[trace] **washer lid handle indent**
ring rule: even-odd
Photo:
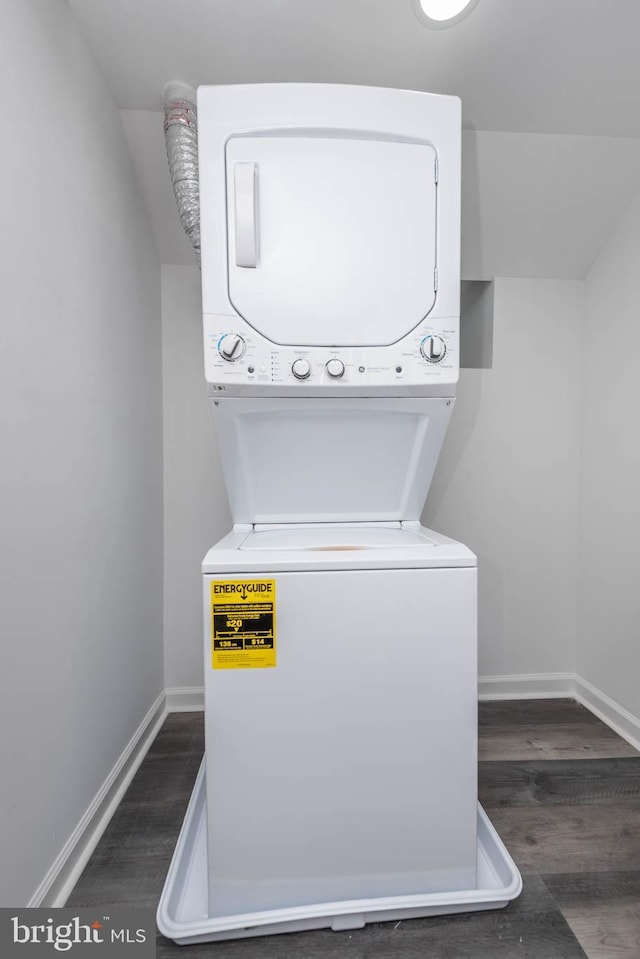
[[[234,214],[235,236],[235,256],[236,266],[254,269],[257,265],[256,204],[257,166],[254,162],[236,162],[234,166]]]

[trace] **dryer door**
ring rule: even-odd
[[[252,326],[274,343],[290,345],[350,346],[391,344],[410,332],[431,310],[435,301],[436,233],[436,154],[431,144],[360,138],[350,139],[337,135],[266,135],[229,138],[226,148],[229,298],[237,311]]]

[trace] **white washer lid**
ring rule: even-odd
[[[453,398],[395,397],[299,398],[235,397],[218,394],[210,398],[234,524],[260,525],[384,523],[419,520],[454,403]]]
[[[250,532],[239,546],[239,550],[297,550],[320,551],[344,551],[383,548],[436,546],[434,542],[420,532],[401,528],[369,527],[358,526],[350,527],[329,527],[321,528],[310,526],[309,527],[260,530]]]

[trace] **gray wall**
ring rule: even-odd
[[[640,377],[637,365],[640,354],[640,324],[637,289],[640,258],[640,201],[638,197],[597,259],[587,279],[587,311],[583,338],[584,358],[584,382],[581,486],[578,673],[640,719],[640,504]]]
[[[1,247],[3,344],[0,356],[1,543],[0,564],[2,667],[0,671],[0,905],[27,904],[163,688],[162,611],[162,483],[160,287],[157,257],[137,190],[119,116],[63,0],[3,0],[0,42],[0,87],[6,92],[0,167],[3,192]]]
[[[573,671],[576,628],[577,535],[581,399],[581,325],[583,321],[584,289],[583,282],[502,278],[495,282],[493,354],[492,369],[462,369],[454,413],[425,510],[424,523],[465,542],[479,557],[479,669],[481,676]]]
[[[576,633],[577,503],[580,435],[581,333],[584,283],[577,281],[499,279],[495,289],[493,369],[463,370],[455,409],[424,517],[433,527],[462,540],[478,553],[480,564],[480,672],[486,675],[573,671]],[[166,680],[168,688],[202,686],[202,628],[200,598],[200,563],[205,552],[231,525],[214,430],[206,408],[202,355],[199,270],[184,266],[164,267],[163,274],[164,409],[165,413],[165,624]]]
[[[164,482],[165,526],[164,553],[165,558],[164,593],[165,676],[168,690],[203,686],[201,563],[206,551],[232,527],[213,423],[208,411],[203,359],[200,272],[195,266],[162,266],[163,385],[164,393]]]

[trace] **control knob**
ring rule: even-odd
[[[345,371],[344,363],[340,359],[332,358],[326,364],[327,373],[333,378],[338,378],[342,377]]]
[[[444,341],[440,336],[434,335],[429,335],[423,339],[420,345],[420,351],[424,359],[431,363],[440,363],[446,354],[446,345]]]
[[[228,362],[233,362],[241,358],[244,354],[246,350],[246,344],[242,336],[233,333],[229,333],[222,336],[218,343],[218,349],[219,353],[224,360]]]
[[[306,379],[310,376],[311,370],[311,366],[308,360],[302,358],[298,358],[293,363],[291,369],[293,374],[297,379],[302,380]]]

